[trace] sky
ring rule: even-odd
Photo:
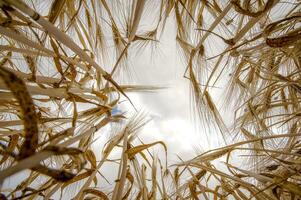
[[[169,17],[163,34],[155,48],[148,46],[138,53],[133,55],[129,60],[128,64],[132,83],[163,87],[165,88],[150,92],[130,93],[129,96],[137,109],[146,113],[152,119],[144,128],[139,135],[143,138],[143,141],[149,141],[162,140],[167,144],[170,155],[171,162],[180,161],[175,157],[180,154],[185,160],[193,157],[201,152],[217,146],[219,138],[210,137],[199,127],[200,121],[193,112],[194,106],[191,93],[190,82],[183,77],[186,67],[183,61],[180,57],[179,48],[176,43],[176,27],[172,17]],[[127,105],[125,109],[131,109],[131,106]],[[217,133],[211,133],[216,137]]]

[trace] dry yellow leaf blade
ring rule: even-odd
[[[62,187],[61,186],[62,190],[68,186],[69,185],[75,183],[84,179],[90,176],[93,172],[93,170],[89,170],[87,171],[82,173],[74,177],[68,181],[64,183]]]
[[[97,164],[96,163],[96,157],[93,151],[91,150],[87,150],[85,153],[86,158],[87,158],[91,165],[92,169],[96,169]]]
[[[100,200],[109,200],[108,196],[103,192],[99,190],[92,188],[88,188],[86,189],[82,192],[86,195],[87,194],[92,194],[100,198]]]
[[[124,153],[127,153],[129,158],[129,159],[133,159],[136,154],[142,152],[142,151],[151,147],[155,145],[160,144],[164,147],[165,152],[167,153],[167,148],[164,142],[160,141],[159,141],[157,142],[156,142],[148,144],[141,145],[133,147],[129,149]]]

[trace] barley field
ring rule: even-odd
[[[0,199],[61,199],[86,200],[165,199],[177,200],[194,199],[215,200],[219,199],[256,200],[301,200],[301,103],[301,0],[295,0],[0,0]],[[169,149],[177,149],[168,145],[173,136],[158,140],[141,136],[142,129],[153,120],[148,111],[137,106],[133,95],[165,93],[168,97],[163,100],[167,105],[181,97],[169,92],[173,86],[162,84],[162,80],[169,79],[164,73],[172,73],[175,62],[180,67],[181,81],[188,85],[181,98],[188,100],[192,109],[181,108],[191,114],[200,138],[199,144],[217,140],[217,146],[191,152],[191,157],[183,157]],[[164,61],[162,68],[139,67],[136,63],[139,57],[147,64],[147,60]],[[172,50],[176,52],[177,61],[165,56],[168,50],[163,44],[172,45]],[[145,79],[145,84],[133,80],[133,76]],[[176,109],[172,112],[181,114],[184,110]]]

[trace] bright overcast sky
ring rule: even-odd
[[[217,145],[217,133],[212,133],[213,137],[208,138],[204,131],[198,125],[200,120],[193,113],[193,106],[191,91],[189,81],[183,77],[184,72],[186,67],[180,57],[176,43],[176,28],[172,16],[167,20],[167,25],[160,41],[155,48],[151,48],[151,44],[132,57],[129,62],[129,70],[131,74],[131,80],[137,84],[157,86],[162,86],[167,88],[148,93],[145,92],[128,94],[138,110],[146,112],[152,120],[144,127],[140,134],[144,142],[153,142],[156,140],[163,140],[168,146],[169,157],[171,162],[179,160],[174,157],[177,153],[185,159],[190,158],[196,155],[196,150],[205,150],[213,147]]]

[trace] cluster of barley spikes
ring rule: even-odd
[[[301,198],[301,146],[300,142],[301,90],[301,0],[126,0],[0,0],[0,165],[1,199],[148,199],[188,199],[295,200]],[[180,159],[175,165],[169,165],[166,144],[160,141],[145,144],[138,138],[139,130],[147,121],[140,113],[129,119],[124,114],[111,112],[119,102],[125,100],[131,103],[127,93],[158,89],[141,85],[122,85],[118,78],[124,73],[129,54],[137,52],[136,48],[146,48],[158,43],[168,21],[176,27],[176,40],[179,52],[183,59],[184,78],[190,82],[195,110],[205,128],[216,127],[226,142],[222,147],[205,152],[190,160]],[[235,114],[233,123],[229,126],[211,94],[218,83],[223,83],[223,103]],[[116,170],[111,172],[116,181],[105,185],[107,176],[103,172],[103,165],[117,165]],[[92,144],[104,137],[105,130],[113,132],[101,150],[92,148]],[[158,146],[166,157],[152,154],[152,146]],[[120,152],[117,159],[110,158],[112,152]],[[119,128],[105,129],[112,124],[119,124]],[[154,19],[152,23],[147,19],[150,15]]]

